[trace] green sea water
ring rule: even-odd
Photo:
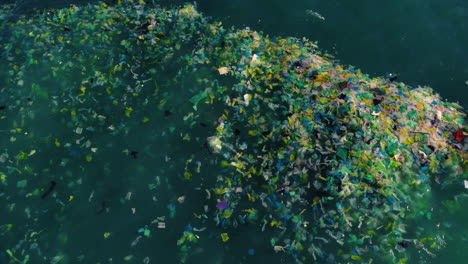
[[[29,214],[41,220],[35,224],[42,233],[41,242],[29,250],[38,251],[43,247],[49,250],[40,254],[52,257],[57,256],[55,260],[30,259],[30,263],[145,263],[146,256],[151,263],[177,263],[178,250],[175,244],[193,214],[192,208],[198,208],[205,203],[205,188],[211,186],[220,172],[210,161],[213,157],[205,147],[193,140],[180,142],[184,125],[183,118],[193,107],[187,100],[192,93],[205,87],[205,83],[196,81],[200,76],[187,75],[182,83],[171,82],[178,69],[169,65],[162,68],[157,76],[136,76],[141,81],[151,77],[156,80],[145,84],[153,88],[159,88],[167,102],[161,103],[161,97],[153,96],[153,89],[141,95],[151,99],[142,106],[145,110],[132,117],[134,121],[128,121],[129,132],[113,137],[95,135],[87,138],[101,154],[90,163],[74,163],[70,166],[58,166],[71,151],[52,147],[46,151],[38,151],[30,166],[41,171],[35,178],[29,180],[26,184],[46,191],[51,179],[58,183],[48,199],[6,200],[2,210],[13,211],[17,208],[31,208],[27,211],[1,218],[2,230],[0,263],[14,263],[5,251],[17,247],[26,231],[18,227],[30,224],[24,216]],[[426,84],[436,89],[443,97],[466,105],[467,94],[468,66],[463,58],[463,46],[468,41],[461,33],[466,26],[466,4],[456,3],[442,7],[425,3],[425,9],[407,4],[394,2],[385,8],[362,2],[362,7],[333,1],[309,3],[300,2],[284,9],[284,3],[278,1],[238,2],[219,1],[215,2],[198,2],[199,9],[203,12],[236,27],[248,26],[272,34],[301,37],[305,36],[318,41],[320,46],[331,51],[345,64],[352,64],[371,74],[383,75],[387,72],[399,73],[399,80],[413,85]],[[240,227],[231,233],[229,244],[220,243],[216,231],[200,232],[200,236],[211,237],[190,250],[194,253],[188,263],[293,263],[291,259],[271,250],[268,231],[261,232],[258,226]],[[71,72],[68,77],[41,81],[41,87],[47,87],[47,96],[38,94],[32,105],[24,98],[25,111],[35,116],[25,129],[30,135],[18,136],[18,142],[7,149],[11,153],[28,150],[28,145],[37,138],[47,138],[47,143],[54,143],[55,138],[61,138],[60,146],[76,138],[72,125],[64,125],[59,114],[49,114],[50,99],[62,85],[73,84],[80,79]],[[433,217],[449,227],[450,235],[446,238],[448,245],[436,258],[421,257],[410,263],[462,263],[467,256],[464,247],[468,234],[466,206],[462,206],[448,220],[434,208]],[[222,114],[222,109],[199,105],[198,113],[206,126],[196,126],[189,137],[202,138],[215,131],[214,120]],[[200,172],[189,184],[179,175],[193,152],[201,164]],[[152,230],[150,240],[137,231],[161,216],[166,216],[167,228]],[[408,29],[398,16],[404,10],[421,11],[420,20],[412,19],[416,27]],[[21,2],[17,11],[27,13],[31,7],[66,6],[64,2]],[[429,35],[424,35],[428,22],[432,20],[438,40],[424,41]],[[26,76],[25,82],[38,81],[44,74],[43,69],[36,69],[35,75]],[[436,185],[434,191],[436,199],[452,198],[449,191],[441,190],[438,194]],[[2,188],[2,193],[13,193],[18,189],[15,182]],[[6,120],[19,119],[25,112],[8,112]],[[175,220],[170,220],[168,204],[176,204]],[[425,10],[445,10],[437,20]],[[313,10],[323,16],[325,20],[307,14],[304,10]],[[17,125],[0,120],[3,127],[10,129]],[[2,137],[1,144],[10,146],[11,137]],[[442,35],[451,38],[451,48],[447,48]],[[251,248],[255,249],[255,256],[249,256],[246,252]],[[175,199],[185,195],[185,202],[180,204]],[[208,230],[217,230],[213,223],[207,223]],[[132,151],[138,151],[138,159],[128,155]],[[114,123],[118,123],[121,114],[115,113]],[[106,58],[99,58],[96,63],[106,63]],[[369,24],[380,26],[368,31]],[[146,123],[140,122],[145,117],[152,121]],[[76,179],[71,182],[60,181],[71,178]],[[7,224],[12,224],[11,231],[7,231]],[[452,28],[449,34],[443,27]],[[137,245],[131,246],[133,241],[138,241]],[[211,75],[207,67],[206,76]]]

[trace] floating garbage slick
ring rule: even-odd
[[[316,43],[305,38],[277,37],[249,29],[223,28],[222,23],[201,15],[194,3],[168,9],[143,1],[119,0],[53,10],[31,11],[30,15],[13,18],[11,5],[0,6],[0,121],[2,125],[0,159],[0,213],[5,220],[0,225],[0,244],[4,245],[7,263],[71,263],[75,260],[85,263],[152,263],[157,256],[140,254],[140,249],[161,242],[156,248],[179,252],[173,263],[188,263],[201,254],[212,254],[203,245],[216,242],[228,252],[243,231],[253,229],[263,236],[265,249],[242,241],[246,261],[269,255],[290,263],[413,263],[434,257],[450,245],[446,236],[450,227],[445,218],[460,211],[467,198],[468,180],[467,116],[460,104],[444,101],[431,87],[411,87],[398,81],[396,74],[372,78],[354,67],[341,65],[329,54],[322,52]],[[79,247],[70,233],[86,232],[86,226],[71,215],[87,206],[105,230],[92,238],[101,243],[127,243],[125,254],[110,252],[93,255],[68,256],[67,249]],[[54,221],[54,231],[43,227],[47,221]],[[443,192],[451,194],[449,198],[439,198]],[[62,228],[64,223],[72,223],[73,228]],[[318,13],[310,11],[310,15],[323,19]]]

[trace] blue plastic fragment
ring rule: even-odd
[[[277,201],[273,202],[272,206],[275,208],[280,208],[282,205],[282,203],[276,202]]]
[[[138,233],[143,233],[145,230],[145,228],[139,228],[138,231]]]
[[[175,205],[174,204],[170,204],[166,207],[171,211],[175,211]]]
[[[239,223],[244,225],[245,223],[244,219],[240,214],[239,216],[238,214],[237,219]]]
[[[339,211],[341,211],[343,209],[341,203],[336,203],[336,206]]]
[[[248,255],[252,256],[255,255],[255,250],[251,248],[251,249],[248,250]]]

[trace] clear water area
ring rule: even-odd
[[[198,210],[206,203],[204,189],[215,181],[220,169],[210,167],[211,154],[200,144],[193,140],[181,145],[178,128],[183,127],[182,114],[190,111],[191,104],[182,104],[184,92],[189,87],[197,89],[193,76],[186,76],[186,85],[165,86],[161,90],[173,92],[163,108],[171,111],[173,115],[165,116],[158,107],[160,101],[149,101],[146,114],[152,121],[147,124],[135,123],[127,136],[89,138],[94,146],[106,153],[92,163],[100,166],[82,164],[41,171],[33,184],[47,189],[51,179],[57,180],[56,199],[47,199],[8,201],[21,208],[29,207],[31,216],[41,219],[37,224],[46,232],[45,248],[56,249],[42,254],[49,256],[64,256],[59,263],[77,263],[81,257],[87,263],[142,263],[147,255],[152,263],[177,263],[177,248],[175,244],[185,226],[193,216],[194,210]],[[273,34],[305,36],[318,41],[322,48],[336,49],[338,59],[345,63],[355,65],[363,71],[380,75],[388,71],[400,73],[401,81],[411,84],[426,84],[435,88],[446,98],[466,104],[468,72],[467,60],[462,61],[468,51],[460,48],[468,43],[466,36],[460,33],[467,23],[467,4],[462,1],[446,1],[443,6],[437,6],[434,1],[421,1],[413,6],[403,1],[377,4],[367,1],[358,7],[334,1],[294,2],[287,5],[279,1],[205,1],[197,3],[201,10],[232,25],[240,26],[245,25]],[[219,239],[220,230],[211,222],[207,230],[198,235],[212,237],[191,248],[195,253],[187,263],[291,263],[290,259],[281,254],[275,254],[269,245],[267,230],[262,233],[257,226],[242,226],[230,234],[230,243],[221,243]],[[463,263],[468,257],[465,247],[468,234],[468,212],[460,210],[453,219],[447,219],[434,208],[433,218],[451,227],[452,233],[447,235],[448,246],[434,258],[413,259],[414,263]],[[37,122],[30,125],[37,135],[60,135],[63,139],[70,130],[61,124],[59,115],[45,115],[44,105],[38,100],[27,110],[36,114]],[[202,163],[201,174],[195,175],[190,185],[179,176],[188,156],[196,152]],[[150,239],[142,238],[136,247],[130,245],[139,235],[136,231],[162,215],[166,216],[167,227],[153,232]],[[43,169],[52,160],[59,161],[71,154],[51,148],[47,152],[37,153],[31,166]],[[1,244],[0,263],[13,263],[5,253],[6,249],[15,247],[20,239],[13,232],[3,232]],[[21,1],[17,12],[23,12],[31,7],[66,6],[71,2],[57,1]],[[1,224],[12,223],[16,226],[26,225],[25,212],[20,212],[14,217],[1,218]],[[204,106],[197,111],[207,120],[214,120],[222,111]],[[196,126],[191,137],[204,137],[215,129],[209,122],[207,127]],[[432,199],[452,198],[449,190],[441,191],[434,185]],[[325,21],[317,20],[302,13],[303,9],[312,9],[325,17]],[[24,148],[26,140],[12,145],[10,152],[15,153]],[[168,204],[176,204],[176,218],[169,220]],[[60,182],[61,175],[71,175],[76,178],[76,183]],[[66,203],[70,195],[74,195],[74,202],[64,210],[58,200]],[[125,149],[139,151],[137,160],[123,152]],[[176,199],[180,196],[187,196],[184,204],[177,204]],[[254,256],[248,256],[247,251],[250,247],[256,250]],[[9,144],[9,137],[0,139],[2,145]],[[16,192],[15,185],[1,192]],[[29,263],[43,263],[41,259],[31,259]],[[2,120],[2,127],[14,127]],[[110,232],[109,240],[102,237],[106,232]],[[131,255],[135,257],[125,262],[123,258]],[[124,199],[130,191],[132,195],[130,200]],[[65,193],[73,188],[74,193]],[[167,4],[176,2],[162,1]],[[160,185],[152,187],[158,181]],[[282,17],[280,25],[278,16]]]

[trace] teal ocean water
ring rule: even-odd
[[[468,237],[467,191],[462,180],[468,180],[466,160],[456,158],[466,156],[466,140],[456,141],[454,131],[467,132],[462,107],[423,100],[434,97],[417,85],[432,87],[445,101],[458,102],[466,110],[468,99],[468,41],[467,37],[468,5],[463,1],[394,1],[386,3],[337,1],[276,1],[198,1],[197,10],[230,28],[263,31],[264,37],[289,46],[295,41],[280,41],[287,37],[307,38],[344,65],[351,65],[370,76],[363,78],[357,70],[348,71],[356,78],[373,84],[372,77],[383,77],[374,83],[402,96],[400,101],[417,121],[421,101],[427,113],[434,106],[434,123],[441,122],[439,135],[449,168],[443,173],[412,175],[410,169],[401,174],[402,182],[415,186],[415,204],[407,202],[405,227],[392,223],[393,211],[400,212],[400,199],[411,192],[402,187],[401,192],[380,203],[385,214],[374,230],[364,224],[361,234],[382,248],[391,244],[384,252],[373,253],[371,243],[341,231],[332,234],[305,228],[335,225],[333,215],[325,219],[334,223],[321,223],[314,213],[327,198],[339,198],[319,188],[306,202],[285,199],[283,203],[298,210],[290,223],[299,224],[306,234],[297,231],[286,241],[278,235],[280,223],[267,215],[284,214],[280,209],[270,212],[276,203],[261,205],[264,198],[253,185],[240,190],[246,201],[236,201],[237,189],[224,190],[232,185],[242,188],[242,183],[224,184],[224,177],[230,173],[222,161],[227,159],[238,172],[256,174],[264,164],[245,167],[235,158],[245,151],[245,165],[261,150],[250,151],[258,143],[247,135],[265,140],[281,133],[285,139],[290,131],[279,125],[284,121],[294,128],[294,112],[308,111],[292,103],[288,115],[265,107],[230,110],[222,104],[257,104],[267,97],[254,97],[237,81],[245,75],[225,75],[219,66],[236,64],[238,53],[222,53],[220,61],[201,50],[210,28],[190,21],[190,9],[179,24],[162,33],[125,20],[125,14],[101,11],[92,14],[75,11],[87,19],[48,11],[36,13],[35,9],[68,7],[72,3],[81,11],[89,1],[19,1],[1,20],[1,29],[0,109],[0,180],[0,263],[208,263],[463,263],[468,256],[465,249]],[[372,199],[349,201],[349,219],[355,227],[359,224],[362,204]],[[248,33],[227,36],[223,46],[239,45],[237,52],[248,52],[235,39],[256,39],[257,35]],[[388,73],[397,74],[398,80],[416,90],[408,93],[385,82]],[[369,94],[354,95],[349,82],[337,94],[324,92],[331,99],[349,91],[348,97],[365,99]],[[184,6],[182,1],[147,1],[146,7],[156,4],[169,9]],[[406,116],[398,121],[418,132],[426,122],[411,123]],[[427,131],[403,141],[432,142]],[[161,31],[177,21],[167,12],[167,21],[158,16]],[[198,38],[170,31],[194,32],[197,27],[207,30]],[[129,17],[142,16],[142,4],[135,3],[136,9],[128,8]],[[416,160],[435,151],[427,146],[411,156]],[[391,153],[395,150],[376,139],[366,138],[370,142]],[[242,138],[224,136],[220,153],[216,153],[223,130]],[[258,115],[241,121],[241,111],[257,111]],[[331,211],[345,214],[340,203],[332,201]],[[307,232],[314,233],[318,251],[313,251]],[[344,150],[337,155],[342,166],[350,155]],[[281,158],[291,163],[299,154],[293,151]],[[272,152],[284,147],[279,139],[270,145]],[[148,50],[146,33],[158,39]],[[288,253],[273,249],[275,245],[294,248]],[[250,208],[266,214],[265,218],[256,219]],[[425,161],[437,163],[444,157],[434,155]],[[222,200],[227,200],[231,208],[222,212]],[[299,77],[306,65],[295,63]],[[34,17],[38,20],[25,26],[20,22]],[[324,113],[321,118],[332,128],[331,119]],[[236,127],[229,127],[227,120],[236,119]],[[334,236],[344,235],[345,247]],[[376,160],[372,174],[382,168]],[[428,165],[423,170],[437,170],[437,165]],[[368,186],[378,180],[368,175]],[[319,82],[327,76],[318,74],[314,80]],[[436,109],[445,109],[438,120]],[[92,17],[104,23],[94,26]],[[256,128],[256,119],[266,119]],[[303,251],[314,252],[301,259]],[[115,0],[101,7],[117,5]],[[68,35],[80,30],[87,34]],[[304,197],[298,189],[290,191]],[[237,99],[236,88],[243,92]],[[115,17],[114,24],[105,19]],[[257,208],[249,203],[256,199]],[[269,76],[266,71],[255,74]],[[252,85],[260,81],[252,77]],[[269,60],[259,54],[259,60]],[[380,114],[370,111],[369,116]]]

